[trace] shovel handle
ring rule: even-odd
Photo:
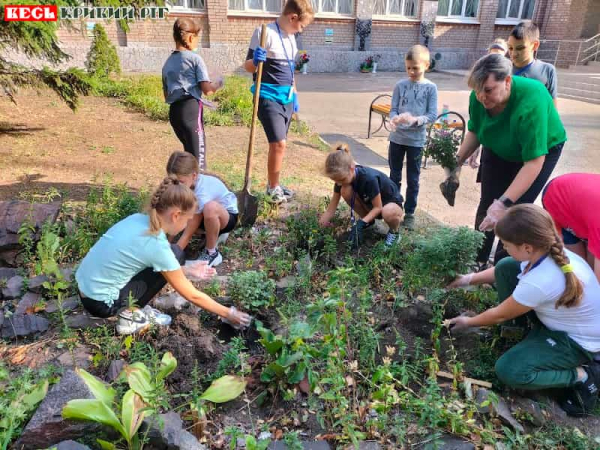
[[[258,65],[256,73],[255,89],[253,101],[253,112],[252,116],[247,158],[244,184],[243,191],[249,192],[251,180],[251,172],[256,125],[258,110],[262,75],[264,63],[261,60]],[[267,24],[262,24],[260,43],[260,47],[264,48],[266,42],[267,28]]]

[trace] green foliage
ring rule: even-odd
[[[232,372],[243,371],[245,370],[245,362],[247,358],[246,348],[244,340],[239,337],[235,337],[231,340],[230,347],[223,355],[214,373],[210,375],[210,381],[214,380]]]
[[[453,170],[456,168],[456,154],[461,142],[460,135],[460,131],[451,128],[444,122],[437,122],[432,130],[426,147],[424,153],[425,157],[431,157],[443,167]],[[440,129],[435,127],[440,123]]]
[[[6,450],[13,439],[19,436],[23,425],[27,422],[35,410],[36,405],[43,400],[47,392],[49,384],[56,381],[56,369],[51,365],[36,372],[30,369],[25,370],[17,376],[11,375],[0,360],[0,390],[2,394],[0,398],[0,449]]]
[[[483,234],[466,227],[453,228],[441,227],[428,233],[426,237],[416,240],[414,248],[406,258],[403,275],[403,283],[411,290],[416,290],[428,287],[443,287],[460,273],[465,273],[475,258],[477,250],[482,242]]]
[[[319,218],[319,211],[312,207],[303,209],[294,215],[289,217],[286,221],[287,230],[286,241],[287,248],[292,252],[295,258],[299,258],[304,253],[308,252],[311,257],[315,258],[322,256],[326,262],[332,262],[337,253],[337,243],[334,236],[334,231],[331,227],[325,228],[321,228],[318,222]]]
[[[236,75],[226,77],[223,88],[216,92],[213,98],[218,105],[216,111],[208,110],[205,119],[207,125],[218,125],[229,126],[239,124],[249,126],[252,118],[252,111],[253,97],[250,91],[251,80],[249,78]]]
[[[116,223],[134,213],[140,212],[148,196],[147,191],[142,190],[138,193],[133,193],[125,184],[113,185],[107,180],[101,188],[93,187],[88,196],[85,207],[81,212],[77,213],[74,219],[73,231],[66,236],[64,240],[66,248],[70,251],[73,259],[83,257],[103,234]]]
[[[275,282],[267,277],[266,273],[261,271],[247,271],[245,272],[237,272],[233,274],[229,282],[228,287],[229,292],[232,299],[241,309],[251,311],[257,311],[268,307],[272,305],[275,297]]]
[[[106,78],[113,74],[120,75],[121,71],[120,63],[115,46],[110,41],[103,26],[96,22],[93,31],[93,39],[88,56],[87,67],[92,76],[99,78]]]
[[[27,267],[34,262],[34,250],[36,227],[32,217],[33,209],[31,205],[28,215],[19,228],[18,233],[18,243],[22,246],[23,250],[22,254],[23,254],[24,263]]]

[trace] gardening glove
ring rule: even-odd
[[[453,331],[465,330],[471,327],[469,323],[470,316],[462,315],[451,319],[445,320],[442,324],[447,327]]]
[[[298,113],[299,111],[299,105],[298,96],[296,92],[294,92],[293,97],[293,111],[294,113]]]
[[[208,261],[194,261],[190,263],[186,263],[185,268],[185,272],[189,277],[201,280],[206,280],[210,279],[215,276],[217,272],[214,268],[208,266]]]
[[[356,249],[360,246],[363,241],[364,230],[368,227],[368,223],[360,219],[353,225],[350,231],[349,240],[352,244],[352,249]]]
[[[226,318],[220,318],[223,322],[228,324],[234,328],[237,329],[245,328],[249,326],[252,320],[252,316],[238,310],[234,306],[230,306],[229,310]]]
[[[474,275],[473,273],[471,273],[464,275],[460,275],[453,281],[447,286],[447,289],[451,289],[469,286],[471,283],[472,279]]]
[[[265,49],[259,46],[254,49],[253,58],[253,63],[255,67],[258,67],[260,61],[261,62],[265,62],[267,58],[267,53]]]
[[[490,206],[487,211],[487,215],[479,226],[479,230],[483,232],[489,231],[493,230],[497,222],[503,217],[507,210],[507,207],[503,203],[496,199]]]

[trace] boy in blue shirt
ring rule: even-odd
[[[407,184],[404,223],[404,227],[408,229],[414,229],[414,214],[417,204],[421,159],[421,154],[426,142],[426,128],[428,123],[434,122],[437,116],[437,86],[425,78],[425,73],[430,63],[430,55],[428,49],[421,45],[415,45],[406,53],[405,62],[408,79],[400,80],[396,85],[393,92],[390,115],[390,121],[395,128],[390,134],[389,156],[390,176],[391,180],[395,182],[401,191],[402,170],[405,154],[407,162]]]

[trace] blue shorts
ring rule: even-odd
[[[580,242],[587,243],[587,241],[588,240],[577,237],[572,231],[572,230],[562,228],[561,231],[564,245],[572,245],[576,244]]]
[[[272,100],[260,97],[258,111],[258,117],[265,131],[269,143],[274,143],[286,140],[289,127],[290,127],[293,110],[293,102],[284,105]]]

